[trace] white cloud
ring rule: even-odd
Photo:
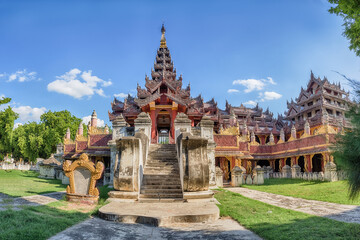
[[[22,69],[24,70],[19,70],[13,73],[6,73],[0,74],[0,78],[4,78],[8,80],[5,81],[10,82],[15,81],[22,82],[34,80],[41,80],[41,79],[37,77],[37,73],[33,71],[29,73],[27,69]]]
[[[240,91],[236,89],[228,89],[228,91],[226,92],[231,93],[237,93]]]
[[[256,106],[257,103],[254,101],[250,100],[244,103],[245,105]]]
[[[270,84],[275,85],[276,85],[276,84],[271,77],[267,77],[268,80],[267,80]]]
[[[274,85],[276,84],[271,77],[267,77],[267,79],[253,79],[235,80],[233,81],[233,85],[241,85],[247,88],[243,91],[246,93],[249,93],[255,90],[258,91],[259,91],[263,90],[266,85],[270,84]]]
[[[89,123],[91,119],[91,115],[87,116],[86,116],[82,118],[82,123],[86,124],[87,126],[88,124]],[[100,127],[104,127],[105,125],[105,124],[104,120],[102,120],[98,118],[97,121],[97,126]]]
[[[110,81],[105,81],[97,76],[93,76],[91,70],[87,71],[82,71],[76,68],[75,68],[61,76],[56,76],[57,80],[53,81],[54,82],[49,83],[47,87],[48,91],[52,91],[60,93],[71,96],[77,99],[80,99],[85,96],[91,97],[92,95],[97,94],[104,97],[106,96],[104,93],[103,89],[98,87],[98,84],[104,87],[108,87],[113,83]]]
[[[273,92],[269,92],[265,91],[263,95],[261,94],[260,96],[262,97],[263,96],[262,100],[264,101],[265,100],[274,100],[279,99],[283,96],[282,95],[278,93],[271,91]]]
[[[29,106],[21,106],[19,107],[15,107],[14,106],[13,111],[19,114],[19,117],[20,121],[24,123],[30,121],[39,121],[42,114],[45,113],[46,109],[45,107],[37,108],[33,108]]]
[[[24,124],[17,122],[19,123],[15,123],[14,125],[14,129],[15,129],[20,126]]]
[[[114,94],[115,97],[120,98],[125,98],[129,95],[125,93],[120,93],[118,94]]]

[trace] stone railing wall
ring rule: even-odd
[[[298,165],[294,165],[291,167],[287,165],[283,167],[281,172],[272,172],[272,169],[267,168],[269,178],[284,178],[301,179],[311,181],[330,181],[330,182],[334,181],[343,180],[347,179],[347,175],[345,171],[337,171],[335,163],[331,162],[330,162],[325,165],[325,171],[323,172],[301,172],[300,169],[301,169]]]
[[[264,174],[265,170],[259,166],[258,166],[249,174],[247,174],[245,168],[236,166],[237,167],[234,167],[231,173],[231,180],[232,178],[231,184],[233,187],[237,187],[243,185],[260,185],[264,184]]]
[[[39,171],[39,167],[38,165],[24,164],[7,163],[3,163],[1,164],[0,165],[0,169],[3,170],[17,170],[30,171],[28,170],[35,171]]]

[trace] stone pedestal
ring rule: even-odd
[[[327,162],[329,163],[325,164],[325,168],[324,179],[326,181],[332,182],[334,181],[338,181],[337,171],[336,164],[332,162]]]
[[[187,116],[186,114],[182,113],[178,113],[174,121],[175,139],[176,142],[178,137],[182,132],[185,132],[190,133],[191,131],[191,121]]]
[[[252,185],[253,183],[252,175],[251,174],[247,174],[246,179],[246,184],[248,185]]]
[[[181,159],[184,171],[183,174],[183,192],[207,191],[209,188],[209,162],[207,154],[207,149],[208,141],[207,139],[191,136],[187,136],[186,138],[182,138],[181,142],[183,155],[182,153],[182,159]]]
[[[237,166],[235,166],[231,171],[231,185],[234,187],[238,187],[242,185],[243,183],[243,171]]]
[[[294,179],[296,178],[300,178],[301,174],[301,167],[298,165],[296,164],[292,166],[291,169],[292,178]]]
[[[144,129],[144,133],[150,140],[151,138],[151,130],[152,124],[151,119],[148,113],[143,112],[139,114],[138,117],[134,120],[135,132],[138,132],[140,128],[141,129]]]
[[[291,178],[292,174],[291,173],[291,167],[287,165],[284,166],[284,168],[283,166],[281,171],[283,175],[283,178]]]
[[[116,156],[120,153],[117,151],[116,144],[116,140],[121,139],[119,138],[127,136],[126,132],[126,128],[127,124],[125,120],[122,115],[116,116],[116,117],[112,122],[112,130],[113,128],[112,134],[112,138],[113,139],[108,142],[108,146],[110,147],[110,178],[109,187],[113,187],[114,175],[114,169],[116,158]]]
[[[256,185],[260,185],[264,184],[264,169],[259,166],[256,166],[254,170],[253,171],[254,178],[253,179],[253,184]]]
[[[202,139],[203,138],[208,139],[207,154],[209,162],[209,185],[211,186],[215,186],[216,184],[215,160],[215,150],[216,144],[214,140],[213,134],[214,130],[214,122],[208,116],[204,116],[200,122],[199,125]]]
[[[216,167],[216,186],[219,187],[223,187],[223,171],[220,169],[222,168]]]
[[[140,153],[139,155],[140,139],[133,137],[123,137],[117,141],[117,149],[119,153],[116,157],[114,169],[114,180],[113,178],[114,189],[121,191],[130,192],[139,192],[138,176],[137,172],[138,170]]]

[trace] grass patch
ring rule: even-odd
[[[215,194],[216,199],[222,204],[219,205],[221,216],[229,216],[236,220],[242,225],[248,229],[256,233],[264,239],[327,239],[360,239],[360,224],[345,223],[329,219],[281,208],[247,198],[239,194],[222,190]]]
[[[86,219],[90,216],[90,213],[83,213],[75,211],[69,211],[61,210],[53,206],[48,206],[29,207],[25,207],[24,210],[18,211],[8,210],[4,211],[0,211],[0,239],[46,239],[61,231],[62,231],[69,227]]]
[[[97,214],[99,208],[105,204],[108,197],[107,193],[112,190],[106,186],[99,187],[100,195],[98,205],[94,208],[87,208],[80,204],[78,205],[62,200],[54,202],[44,206],[22,206],[23,210],[18,211],[14,211],[10,209],[5,211],[0,211],[0,240],[21,239],[31,240],[46,239],[64,230],[69,227],[87,219],[92,215]]]
[[[341,204],[360,205],[360,198],[356,199],[353,201],[348,199],[348,186],[347,181],[328,182],[316,181],[307,181],[299,179],[265,179],[264,185],[243,185],[243,187],[260,191],[282,195],[295,197],[312,200],[317,200],[321,201],[337,203]]]
[[[52,192],[63,191],[66,189],[66,185],[61,184],[61,180],[46,179],[42,179],[38,178],[39,173],[33,171],[7,170],[0,170],[0,193],[8,195],[12,197],[18,197],[49,193]]]

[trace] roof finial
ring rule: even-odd
[[[161,32],[162,34],[160,42],[160,48],[167,48],[165,35],[165,31],[166,31],[163,23],[162,25]]]

